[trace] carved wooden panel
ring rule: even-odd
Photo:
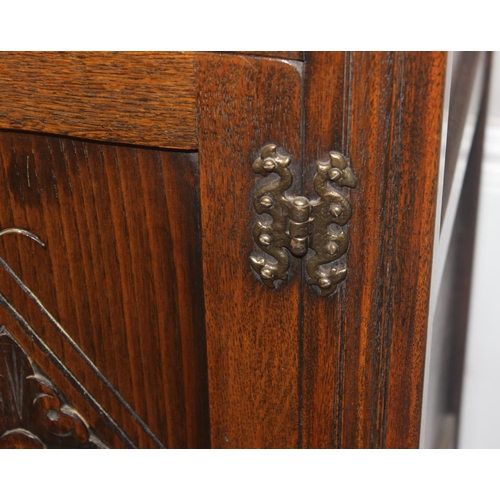
[[[13,338],[4,326],[0,326],[0,448],[103,448],[108,447],[40,368],[27,354]]]
[[[2,426],[0,435],[4,446],[88,446],[131,447],[417,447],[419,441],[436,215],[439,211],[441,132],[446,81],[446,53],[327,52],[259,53],[136,54],[0,54],[0,128],[0,163],[0,325],[6,325],[0,343]],[[298,193],[314,197],[315,162],[325,160],[328,151],[338,151],[348,159],[360,182],[349,198],[354,214],[350,228],[349,277],[330,298],[321,297],[307,288],[306,262],[292,260],[287,287],[269,289],[255,279],[247,260],[252,251],[252,194],[258,185],[250,168],[262,145],[274,143],[296,160]]]
[[[202,281],[196,154],[113,145],[32,134],[0,132],[0,189],[3,201],[0,216],[0,291],[2,295],[0,321],[7,314],[14,316],[28,337],[57,365],[57,359],[64,360],[72,382],[95,408],[102,408],[110,426],[115,422],[126,446],[153,447],[204,447],[209,446],[203,297],[199,285]],[[17,228],[30,231],[39,241],[17,232],[3,230]]]

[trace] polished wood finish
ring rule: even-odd
[[[342,393],[340,384],[342,363],[341,340],[345,334],[339,321],[343,297],[345,293],[345,285],[341,285],[338,292],[332,297],[322,299],[308,291],[304,294],[303,325],[301,335],[301,351],[302,369],[300,384],[302,407],[302,446],[308,448],[318,448],[340,446],[340,413]],[[349,56],[342,52],[315,52],[306,54],[305,96],[304,101],[305,116],[304,163],[306,184],[305,189],[306,196],[314,196],[313,180],[315,172],[315,162],[326,157],[328,151],[333,150],[345,153],[343,125],[347,115],[347,101],[346,60]],[[358,218],[358,210],[354,206],[353,217]],[[351,277],[349,272],[346,283],[350,285]],[[353,165],[356,173],[358,173],[357,165]],[[364,183],[364,179],[358,176],[359,181]]]
[[[3,280],[2,292],[40,334],[51,348],[98,399],[138,446],[203,447],[209,445],[203,298],[195,284],[202,282],[198,189],[197,155],[101,144],[32,134],[3,132],[0,136],[0,183],[6,205],[1,213],[0,228],[15,227],[31,230],[47,245],[45,249],[23,236],[5,235],[0,242],[1,255],[96,367],[143,421],[157,440],[147,437],[138,427],[135,416],[126,411],[107,386],[43,316],[24,291],[10,277]]]
[[[193,54],[155,52],[25,52],[17,53],[1,52],[0,57],[0,128],[33,131],[106,141],[182,149],[197,149],[196,118],[196,98]]]
[[[250,55],[275,58],[295,60],[302,61],[304,60],[305,55],[303,51],[237,51],[239,52],[232,52],[236,54]]]
[[[26,353],[3,326],[0,331],[0,448],[105,448],[106,445],[78,413],[60,391],[40,368]]]
[[[350,441],[350,446],[418,447],[419,440],[424,366],[437,194],[446,57],[445,53],[407,53],[376,58],[374,62],[360,54],[355,62],[354,75],[361,75],[361,70],[375,73],[373,95],[380,96],[380,100],[366,98],[366,83],[359,77],[360,89],[354,93],[357,99],[357,111],[352,120],[350,152],[353,163],[364,165],[366,176],[364,187],[352,196],[359,195],[365,214],[380,214],[383,206],[382,222],[376,229],[364,216],[365,224],[353,232],[352,245],[363,249],[363,253],[353,253],[352,266],[358,271],[363,284],[349,299],[364,311],[359,329],[360,339],[352,341],[359,346],[360,359],[356,355],[356,349],[350,350],[351,364],[369,376],[360,376],[354,384],[346,369],[346,382],[357,388],[365,403],[361,412],[351,407],[351,414],[365,429],[363,440]],[[373,125],[378,122],[378,132],[375,138],[369,122],[364,124],[361,117],[367,115],[365,105]],[[374,116],[386,112],[383,127]],[[366,256],[374,250],[371,260]]]
[[[212,447],[297,447],[299,443],[299,393],[297,384],[299,356],[298,342],[300,305],[299,296],[300,280],[295,262],[291,281],[279,290],[269,290],[251,273],[248,257],[252,251],[251,224],[254,214],[251,199],[256,177],[250,168],[261,146],[273,141],[299,159],[301,152],[301,75],[294,66],[278,60],[226,55],[202,55],[197,60],[199,95],[200,190],[202,206],[203,258]]]
[[[446,59],[444,53],[354,53],[345,55],[315,54],[310,56],[312,67],[306,77],[306,166],[311,172],[314,159],[334,147],[347,155],[360,180],[358,187],[349,193],[354,209],[350,228],[351,248],[348,258],[349,275],[340,292],[326,301],[308,290],[304,291],[304,364],[303,387],[305,444],[314,447],[418,447],[427,320],[432,258],[441,129]],[[339,69],[331,72],[325,88],[319,76],[332,67]],[[309,171],[309,188],[311,192],[311,175]]]
[[[107,447],[120,449],[130,446],[117,429],[112,424],[117,422],[106,417],[112,418],[103,408],[102,403],[106,404],[106,389],[99,391],[96,395],[100,400],[96,406],[91,403],[88,396],[71,378],[65,368],[72,363],[71,354],[64,353],[64,362],[48,347],[41,336],[45,336],[45,332],[51,328],[44,324],[42,328],[38,325],[39,338],[33,340],[29,334],[30,332],[28,325],[20,325],[16,317],[12,316],[11,311],[6,310],[2,300],[2,308],[1,318],[2,324],[26,353],[40,368],[90,426],[94,429]],[[19,436],[11,437],[8,447],[21,447],[25,448],[38,447],[36,441],[18,440]],[[0,418],[4,425],[8,425],[5,421],[5,405]],[[143,443],[151,439],[143,431]],[[120,420],[119,428],[123,428],[127,425]],[[86,384],[91,377],[86,377],[82,382]],[[38,323],[44,323],[42,318]],[[30,425],[36,425],[31,420]],[[134,441],[130,442],[134,447]],[[153,442],[150,446],[154,446]]]
[[[441,134],[445,107],[446,53],[334,52],[190,53],[0,53],[0,133],[0,230],[16,227],[36,233],[46,247],[19,233],[0,236],[0,321],[28,358],[38,365],[108,447],[323,448],[413,448],[419,445],[431,284],[440,199]],[[349,226],[348,276],[334,295],[325,298],[307,284],[306,259],[292,259],[289,281],[272,290],[263,285],[248,264],[253,245],[251,230],[256,218],[251,198],[263,181],[250,167],[263,146],[273,142],[292,156],[295,181],[289,194],[317,198],[312,184],[316,167],[333,149],[347,156],[359,181],[356,189],[345,190],[354,209]],[[11,447],[29,444],[24,438],[8,442]]]

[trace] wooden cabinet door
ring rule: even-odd
[[[5,53],[0,56],[0,184],[3,202],[0,212],[0,325],[0,442],[3,446],[92,447],[418,447],[429,291],[435,223],[446,56],[442,53],[338,53],[195,54],[145,53]],[[332,150],[345,155],[358,180],[357,188],[342,191],[352,204],[352,219],[344,228],[350,239],[349,249],[339,264],[348,268],[347,277],[330,296],[321,296],[319,288],[308,284],[307,264],[313,250],[303,258],[291,258],[287,280],[267,288],[250,266],[249,257],[256,249],[251,230],[258,218],[252,198],[264,181],[251,170],[254,162],[269,143],[289,155],[294,182],[286,195],[315,198],[314,177],[318,163],[327,161]]]
[[[286,61],[251,56],[123,53],[19,53],[0,56],[0,160],[4,204],[0,213],[2,281],[1,443],[6,446],[204,447],[226,443],[230,446],[296,446],[299,426],[297,385],[299,324],[298,271],[282,293],[264,297],[261,284],[249,272],[252,175],[249,165],[262,144],[273,140],[300,158],[302,80],[300,68]],[[225,423],[239,421],[242,435],[236,436]],[[214,405],[209,410],[209,385],[215,385]],[[218,390],[228,395],[230,404],[219,401]],[[268,418],[279,407],[283,418]],[[207,344],[212,355],[207,364]]]
[[[41,446],[87,446],[91,434],[110,447],[205,447],[210,446],[200,221],[199,173],[196,124],[196,91],[193,55],[173,54],[97,53],[19,53],[0,56],[1,126],[7,129],[0,133],[0,172],[4,204],[0,212],[2,281],[1,296],[4,337],[2,384],[2,434],[9,446],[27,442]],[[87,429],[78,439],[69,432],[76,420]],[[38,397],[55,386],[60,396]],[[32,372],[43,378],[33,389]],[[35,399],[42,409],[33,413]]]

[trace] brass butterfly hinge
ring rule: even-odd
[[[253,172],[266,176],[276,172],[278,178],[260,187],[254,194],[254,208],[258,214],[270,214],[272,221],[258,221],[253,227],[253,238],[260,250],[250,256],[251,266],[258,274],[264,284],[271,288],[275,288],[275,281],[280,280],[287,281],[291,254],[296,257],[308,256],[307,271],[309,276],[308,283],[319,287],[322,296],[328,296],[334,292],[337,285],[347,277],[347,267],[337,261],[347,252],[349,245],[349,238],[344,228],[351,218],[352,208],[342,187],[356,188],[357,179],[346,158],[339,152],[330,152],[328,161],[324,162],[318,161],[316,174],[313,181],[315,190],[319,198],[310,200],[303,196],[291,196],[285,193],[293,184],[293,175],[290,169],[291,157],[285,153],[280,155],[275,144],[269,144],[264,147],[252,167]],[[338,189],[332,189],[334,184]]]

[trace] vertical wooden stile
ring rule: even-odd
[[[289,281],[278,289],[271,290],[262,284],[250,269],[249,258],[253,246],[251,230],[255,215],[252,204],[252,194],[257,177],[250,167],[263,145],[274,142],[298,159],[301,151],[301,64],[259,57],[210,54],[204,53],[197,59],[200,186],[202,215],[203,261],[211,435],[213,447],[269,447],[278,448],[297,447],[299,443],[298,351],[300,296],[299,263],[293,262]]]
[[[325,300],[309,289],[304,291],[304,364],[303,383],[304,447],[418,447],[430,280],[431,270],[446,58],[445,53],[366,53],[316,54],[306,56],[305,96],[306,194],[311,194],[314,162],[334,148],[348,156],[359,180],[358,187],[350,192],[353,214],[348,231],[351,241],[347,261],[349,272],[347,280],[332,297]]]

